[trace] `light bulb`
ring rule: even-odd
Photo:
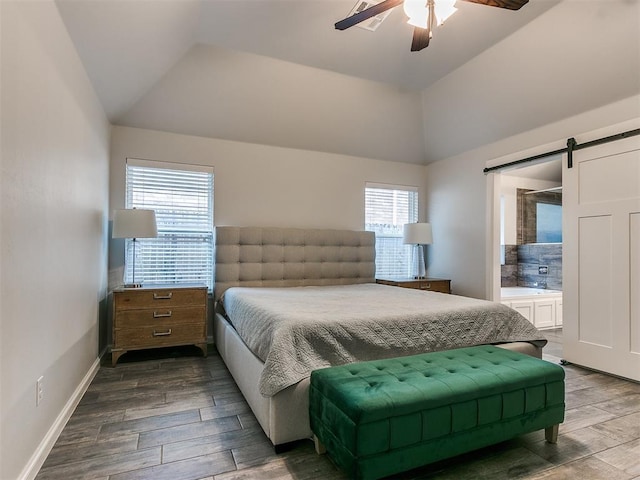
[[[427,4],[427,0],[404,0],[403,7],[405,13],[409,18],[408,23],[416,27],[423,28],[427,28],[428,11]]]

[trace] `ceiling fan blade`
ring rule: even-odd
[[[417,27],[414,27],[413,36],[411,47],[411,51],[419,51],[427,47],[428,47],[430,39],[430,30]]]
[[[476,3],[491,6],[513,10],[518,10],[526,4],[527,4],[529,0],[463,0],[472,3]]]
[[[336,23],[335,24],[335,28],[339,30],[344,30],[361,22],[375,16],[403,3],[403,0],[385,0],[380,3],[344,19]]]

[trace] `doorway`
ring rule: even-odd
[[[493,300],[507,305],[516,310],[540,329],[558,329],[561,333],[563,304],[562,295],[562,157],[558,155],[538,162],[501,172],[494,186],[494,205],[500,205],[493,220],[500,223],[494,226],[495,237],[499,251],[493,265],[493,275],[496,285]]]
[[[640,128],[578,144],[553,153],[562,155],[563,219],[562,238],[563,246],[563,267],[562,306],[554,308],[565,317],[561,324],[563,359],[568,362],[631,379],[640,380]],[[487,187],[489,240],[487,246],[488,299],[501,302],[501,243],[494,239],[500,238],[501,228],[500,199],[501,183],[511,175],[497,172],[503,165],[484,169],[488,176]],[[549,273],[540,264],[538,274]],[[516,175],[523,173],[515,171],[509,174]]]

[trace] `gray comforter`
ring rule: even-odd
[[[395,357],[481,344],[529,341],[542,347],[546,342],[544,336],[528,321],[517,312],[501,304],[460,296],[373,284],[337,286],[274,288],[256,288],[236,287],[228,289],[223,296],[222,304],[225,314],[246,344],[265,364],[259,387],[262,395],[271,396],[309,376],[312,370],[329,366],[374,359]]]

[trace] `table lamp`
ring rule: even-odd
[[[136,283],[135,278],[136,252],[136,238],[153,238],[157,237],[157,228],[155,210],[132,208],[134,209],[114,209],[112,238],[133,238],[133,261],[132,284],[124,284],[125,288],[134,288],[143,286],[139,283]]]
[[[426,253],[424,249],[424,245],[432,244],[433,240],[432,235],[432,228],[430,223],[411,223],[409,224],[405,224],[403,228],[403,242],[406,244],[410,244],[414,245],[413,258],[413,262],[414,278],[419,279],[426,278]]]

